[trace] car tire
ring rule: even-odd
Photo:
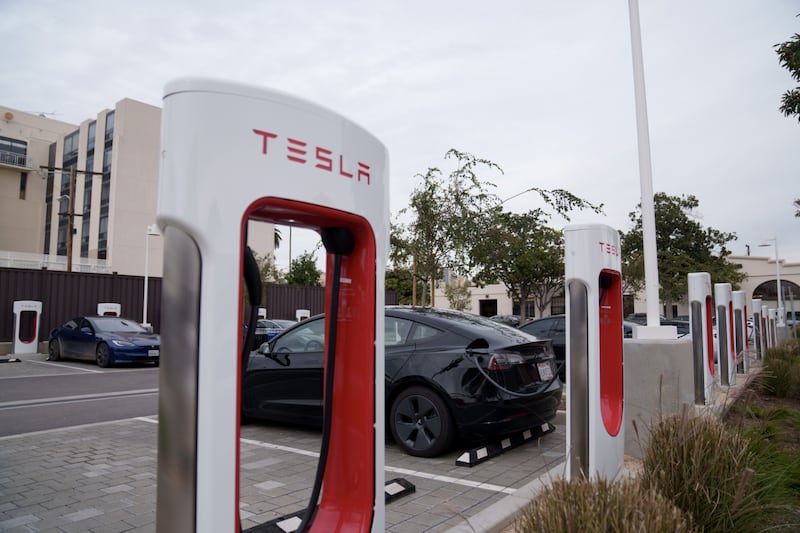
[[[449,449],[455,435],[454,423],[446,405],[439,395],[427,388],[419,386],[412,386],[400,392],[393,402],[390,413],[390,428],[395,442],[409,455],[421,457],[434,457],[440,455]]]
[[[51,339],[48,345],[48,350],[49,354],[48,361],[59,361],[61,357],[60,350],[60,345],[58,339]]]
[[[96,362],[99,367],[106,368],[111,366],[111,356],[109,348],[106,343],[99,343],[96,349]]]

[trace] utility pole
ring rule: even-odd
[[[74,225],[74,219],[77,215],[83,217],[83,213],[76,214],[74,210],[75,204],[75,199],[76,177],[78,173],[89,175],[103,175],[103,173],[86,170],[77,170],[74,165],[69,168],[70,176],[68,200],[68,212],[65,214],[68,219],[67,232],[67,240],[66,244],[67,248],[67,272],[72,272],[72,256]],[[42,169],[46,169],[48,172],[57,170],[62,171],[67,170],[60,167],[39,166]],[[59,212],[59,217],[64,215]]]

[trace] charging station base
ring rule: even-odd
[[[256,526],[246,529],[244,533],[292,533],[298,530],[307,509],[303,509],[294,513],[288,514]],[[415,492],[415,485],[402,478],[395,478],[385,482],[385,504],[388,504],[402,497]]]
[[[537,426],[527,430],[507,436],[499,441],[464,451],[456,460],[456,466],[463,466],[472,467],[488,460],[532,440],[543,436],[552,432],[557,428],[551,424],[545,423],[540,426]]]

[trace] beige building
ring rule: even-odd
[[[788,314],[793,310],[800,316],[800,262],[791,262],[781,259],[779,269],[774,257],[742,256],[730,256],[729,261],[741,265],[742,271],[748,275],[738,290],[744,290],[749,313],[752,309],[749,302],[754,298],[760,298],[766,307],[777,308],[777,279],[780,272],[781,286],[783,294],[783,307]],[[498,284],[482,287],[470,287],[470,303],[468,311],[486,316],[519,314],[519,305],[509,298],[505,286]],[[528,318],[538,318],[566,312],[563,296],[556,296],[549,307],[541,316],[529,305]],[[646,313],[646,302],[640,298],[644,295],[625,295],[626,306],[630,312]],[[440,283],[435,292],[435,306],[445,308],[451,307],[444,292],[444,284]],[[688,301],[677,303],[673,315],[680,316],[689,316]],[[666,314],[666,309],[662,309],[662,314]]]
[[[37,268],[143,275],[147,264],[148,276],[162,276],[163,245],[161,237],[149,230],[156,221],[160,151],[161,108],[126,98],[78,126],[0,106],[0,221],[0,267]],[[251,247],[260,255],[273,254],[273,224],[251,224],[248,233]],[[73,230],[72,243],[67,242],[70,224]],[[67,251],[71,244],[71,261],[67,261]]]

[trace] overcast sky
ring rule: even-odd
[[[505,173],[485,175],[496,183],[498,196],[505,199],[530,187],[563,188],[605,208],[605,215],[575,213],[571,222],[601,222],[622,230],[630,229],[628,214],[641,201],[628,1],[577,0],[570,2],[523,0],[489,2],[413,0],[393,1],[207,1],[0,0],[0,33],[5,51],[0,88],[0,102],[6,106],[78,124],[127,97],[160,106],[165,82],[178,77],[203,76],[243,82],[291,93],[325,106],[361,124],[388,147],[391,165],[391,203],[393,215],[405,205],[417,179],[429,167],[452,168],[442,157],[450,147],[496,162]],[[800,0],[639,0],[652,159],[653,189],[672,195],[693,194],[701,201],[696,214],[703,225],[739,235],[729,246],[735,254],[774,256],[774,248],[758,248],[765,238],[777,237],[781,259],[800,262],[800,218],[795,218],[791,200],[800,197],[800,122],[779,113],[781,93],[797,85],[779,64],[773,46],[800,32]],[[537,195],[528,192],[506,203],[509,209],[519,212],[542,205]],[[293,255],[314,244],[294,233]],[[281,267],[288,263],[286,245],[277,254]],[[562,228],[568,222],[554,216],[552,226]]]

